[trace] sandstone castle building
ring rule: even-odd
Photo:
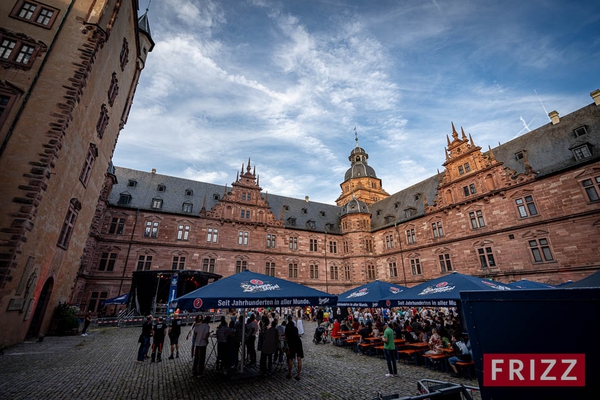
[[[108,170],[119,133],[127,121],[137,83],[153,45],[146,14],[138,18],[138,0],[3,0],[0,4],[0,168],[3,172],[0,178],[0,324],[3,328],[0,337],[0,348],[47,331],[56,304],[70,300],[85,244],[96,213],[109,205],[98,201],[107,179],[114,175]]]
[[[491,278],[505,282],[527,279],[550,283],[579,279],[600,268],[600,91],[594,91],[592,104],[563,117],[550,112],[552,122],[498,147],[483,149],[473,136],[451,125],[445,149],[438,149],[444,170],[398,193],[388,194],[368,159],[368,152],[356,143],[349,156],[350,164],[341,184],[341,192],[335,206],[263,192],[253,159],[243,163],[230,187],[118,167],[114,168],[114,177],[107,178],[102,201],[108,206],[99,210],[87,244],[72,301],[95,312],[99,311],[101,300],[128,292],[133,271],[195,270],[227,276],[246,269],[290,280],[336,294],[376,278],[410,286],[452,271]]]
[[[134,272],[193,271],[226,276],[248,269],[336,293],[375,279],[410,285],[453,271],[510,282],[524,278],[551,283],[578,279],[600,269],[600,90],[592,92],[592,103],[566,116],[550,113],[551,123],[491,149],[460,128],[449,127],[446,149],[438,149],[443,170],[423,181],[394,194],[387,192],[373,165],[383,165],[383,160],[371,160],[358,142],[350,149],[348,172],[342,177],[336,206],[266,193],[259,184],[260,153],[241,164],[231,185],[223,186],[112,166],[111,159],[120,131],[127,121],[139,78],[153,45],[146,13],[138,17],[138,0],[8,0],[0,3],[0,180],[0,296],[0,348],[47,331],[56,304],[66,302],[97,313],[103,299],[129,292]]]

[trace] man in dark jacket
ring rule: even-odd
[[[156,362],[154,361],[161,362],[162,360],[162,353],[165,337],[166,327],[167,329],[166,323],[164,323],[162,317],[158,317],[157,323],[154,325],[152,353],[151,356],[151,362]],[[156,355],[158,350],[158,356]]]
[[[150,340],[152,336],[152,329],[153,327],[152,322],[153,318],[152,315],[148,315],[146,320],[142,326],[142,332],[139,338],[139,342],[140,344],[138,352],[137,362],[143,362],[150,345]]]

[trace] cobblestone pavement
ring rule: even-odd
[[[207,370],[202,378],[193,378],[191,372],[190,340],[184,340],[189,327],[184,327],[180,342],[180,359],[168,360],[168,350],[161,363],[136,363],[137,340],[142,328],[97,328],[89,330],[89,336],[47,337],[41,342],[25,342],[5,350],[0,357],[0,399],[232,399],[374,399],[379,391],[384,395],[398,393],[402,397],[416,394],[417,380],[426,378],[457,382],[477,387],[476,381],[451,378],[449,374],[430,370],[424,367],[398,363],[399,377],[390,379],[385,376],[387,369],[385,360],[377,357],[357,354],[348,349],[326,344],[315,345],[312,340],[316,323],[306,322],[303,343],[305,355],[301,380],[286,379],[287,370],[281,369],[268,378],[258,376],[247,379],[232,379],[212,371],[214,355],[207,362]],[[168,348],[168,337],[164,345]]]

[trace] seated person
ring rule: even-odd
[[[343,320],[341,324],[340,329],[343,333],[344,332],[351,330],[351,327],[348,321],[347,320]]]
[[[468,362],[472,360],[471,352],[468,346],[469,342],[466,345],[464,336],[457,339],[455,335],[452,335],[452,347],[456,355],[448,358],[448,362],[453,370],[452,377],[459,377],[460,375],[456,366],[456,362]]]
[[[432,329],[432,334],[429,340],[429,344],[430,350],[429,350],[424,354],[442,354],[443,342],[441,337],[435,328]]]
[[[333,324],[333,327],[331,332],[332,336],[336,336],[340,334],[341,329],[341,325],[338,319],[337,321],[337,318]]]

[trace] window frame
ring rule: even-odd
[[[114,272],[114,267],[119,253],[110,252],[102,252],[98,262],[97,270],[104,272]]]
[[[211,243],[217,243],[218,241],[218,237],[219,229],[217,228],[209,228],[211,227],[207,228],[206,242]]]
[[[80,182],[82,183],[84,187],[87,187],[95,161],[98,155],[98,150],[96,146],[92,143],[90,143],[79,178]]]
[[[292,250],[298,250],[298,238],[296,237],[290,236],[289,239],[289,249]]]
[[[10,13],[10,17],[27,22],[45,29],[51,29],[53,24],[61,10],[43,3],[33,0],[18,0]],[[21,11],[26,3],[28,3],[36,6],[30,18],[26,18],[19,15]],[[52,16],[48,18],[48,23],[44,24],[37,21],[44,10],[51,11],[53,12]]]
[[[107,94],[108,104],[112,107],[117,96],[119,92],[119,88],[117,76],[116,72],[113,72],[112,75],[111,81]]]
[[[581,180],[580,183],[587,197],[587,203],[595,203],[600,201],[600,175],[598,176],[592,177]],[[593,196],[591,195],[593,192]],[[595,196],[595,198],[591,197]]]
[[[480,229],[486,227],[485,222],[482,211],[480,210],[474,210],[476,211],[469,212],[469,217],[471,224],[471,228],[474,229]]]
[[[396,278],[398,277],[398,273],[397,264],[395,261],[389,261],[388,264],[389,274],[390,278]]]
[[[444,234],[442,221],[436,221],[431,224],[432,226],[433,237],[435,238],[439,238],[444,237]]]
[[[550,248],[550,244],[547,238],[540,238],[536,239],[528,239],[528,246],[533,259],[533,263],[536,264],[547,263],[556,261],[552,255],[552,252]]]
[[[147,271],[151,270],[151,268],[153,260],[153,255],[138,255],[138,259],[136,265],[136,271]]]
[[[539,215],[537,208],[535,205],[535,201],[532,195],[526,195],[515,199],[515,203],[519,217],[522,219],[531,217]]]
[[[265,275],[274,277],[276,272],[275,271],[275,262],[270,261],[266,261],[265,266]]]
[[[269,248],[275,248],[276,246],[276,236],[277,235],[268,233],[266,237],[266,247]]]
[[[444,254],[439,254],[438,257],[440,265],[440,269],[441,273],[444,273],[453,271],[452,263],[451,258],[449,253],[442,253]]]
[[[411,228],[406,230],[407,244],[416,244],[417,242],[415,230],[414,228]]]
[[[288,278],[293,279],[297,279],[298,277],[298,264],[296,263],[289,263],[288,266]]]
[[[190,225],[181,224],[178,224],[178,227],[177,240],[182,241],[188,241],[189,239],[190,229]]]
[[[4,64],[18,69],[27,70],[31,69],[33,64],[41,50],[41,45],[32,40],[29,40],[25,38],[11,35],[8,32],[4,33],[0,29],[0,49],[1,53],[0,58],[0,65]],[[22,50],[24,46],[32,49],[28,56],[26,64],[16,59],[22,54]],[[12,47],[4,47],[4,41],[12,42]],[[7,56],[6,54],[6,50],[10,50]],[[2,49],[6,49],[3,52]]]
[[[494,256],[493,248],[490,246],[484,246],[479,248],[478,249],[478,255],[480,262],[481,268],[484,269],[492,268],[497,266]]]
[[[309,239],[309,251],[313,252],[317,252],[318,250],[318,240],[316,239]]]
[[[111,221],[109,225],[108,234],[113,235],[121,235],[123,234],[126,220],[125,218],[116,217],[112,217]]]
[[[172,270],[184,270],[185,268],[186,257],[184,256],[173,256],[172,261]]]
[[[146,221],[145,225],[144,236],[144,237],[149,238],[157,238],[158,236],[159,225],[159,221]]]
[[[212,257],[206,257],[202,259],[202,271],[205,272],[209,272],[214,273],[215,271],[216,259]]]
[[[367,267],[367,276],[368,280],[375,280],[376,278],[376,270],[375,265],[371,264],[368,264]]]
[[[110,119],[110,117],[108,109],[105,104],[102,104],[100,114],[97,121],[96,128],[97,136],[101,139],[102,139],[104,135]]]
[[[81,205],[79,201],[73,198],[70,202],[68,208],[67,212],[63,221],[62,227],[57,241],[57,246],[66,250],[70,242],[75,226],[77,220],[78,214],[81,208]]]
[[[421,265],[420,260],[419,258],[411,258],[410,261],[412,274],[413,276],[422,275],[422,269]]]
[[[238,231],[238,245],[244,246],[248,246],[249,238],[249,232],[247,231]]]
[[[310,264],[309,267],[309,278],[312,279],[319,279],[319,266],[316,264]]]

